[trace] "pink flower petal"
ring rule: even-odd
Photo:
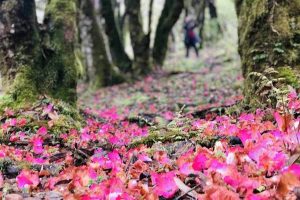
[[[27,170],[22,170],[22,171],[16,178],[17,183],[19,188],[22,189],[26,187],[37,187],[39,183],[39,180],[38,173],[33,171]]]
[[[194,170],[200,171],[206,169],[206,164],[208,160],[207,156],[203,153],[199,153],[195,158],[192,166]]]
[[[37,134],[41,135],[42,136],[46,135],[47,133],[47,128],[43,126],[44,127],[39,128],[37,132]]]
[[[152,173],[151,175],[152,183],[156,186],[154,190],[157,195],[162,196],[166,198],[170,198],[174,196],[174,195],[178,189],[178,188],[174,180],[175,174],[175,172],[166,172],[168,173],[160,174]]]

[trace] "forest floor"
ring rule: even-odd
[[[200,55],[198,59],[192,51],[189,59],[183,55],[183,51],[169,55],[165,65],[163,71],[158,71],[140,81],[131,84],[127,83],[102,89],[95,92],[87,91],[85,85],[79,86],[79,105],[84,108],[91,108],[91,110],[114,108],[123,113],[125,112],[130,117],[143,116],[165,118],[164,115],[174,115],[180,111],[187,113],[195,112],[208,107],[226,106],[231,105],[242,99],[242,85],[243,81],[238,56],[233,53],[228,53],[225,49],[219,50],[215,47],[206,47],[204,51],[200,51]]]
[[[3,197],[7,199],[52,199],[114,200],[121,199],[129,200],[138,199],[202,199],[209,200],[228,199],[233,200],[244,199],[248,200],[282,199],[286,197],[297,200],[300,184],[300,165],[296,164],[299,157],[299,120],[296,115],[300,107],[300,101],[295,93],[291,93],[284,114],[278,110],[259,110],[254,113],[229,112],[225,107],[233,105],[242,100],[242,79],[237,54],[226,48],[216,46],[206,48],[200,53],[200,57],[184,58],[183,53],[169,55],[164,71],[159,71],[135,83],[123,84],[94,91],[88,91],[86,85],[81,85],[78,89],[80,95],[78,106],[81,111],[79,116],[71,108],[43,97],[38,104],[25,110],[13,111],[8,108],[1,118],[0,130],[2,143],[0,147],[0,186]]]

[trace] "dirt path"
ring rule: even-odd
[[[160,117],[166,117],[175,113],[185,106],[184,112],[193,112],[201,107],[210,106],[217,104],[225,105],[230,104],[241,98],[241,88],[242,80],[238,61],[233,53],[229,56],[223,51],[218,51],[212,48],[207,48],[201,52],[199,59],[192,55],[190,59],[179,53],[170,55],[163,73],[154,73],[140,81],[133,84],[125,84],[101,89],[95,92],[85,92],[85,87],[81,85],[79,104],[84,108],[89,107],[94,110],[114,107],[128,116],[147,115],[166,115]]]

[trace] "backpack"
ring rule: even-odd
[[[188,31],[188,37],[193,40],[195,38],[195,34],[193,30],[192,29]]]

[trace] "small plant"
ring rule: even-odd
[[[280,73],[273,68],[266,68],[262,73],[258,72],[253,72],[249,73],[247,79],[251,84],[251,88],[255,95],[266,102],[273,107],[275,107],[279,101],[281,101],[283,95],[287,94],[289,92],[286,90],[282,90],[280,87],[280,83],[282,83],[287,79],[283,78],[277,78],[277,75]]]

